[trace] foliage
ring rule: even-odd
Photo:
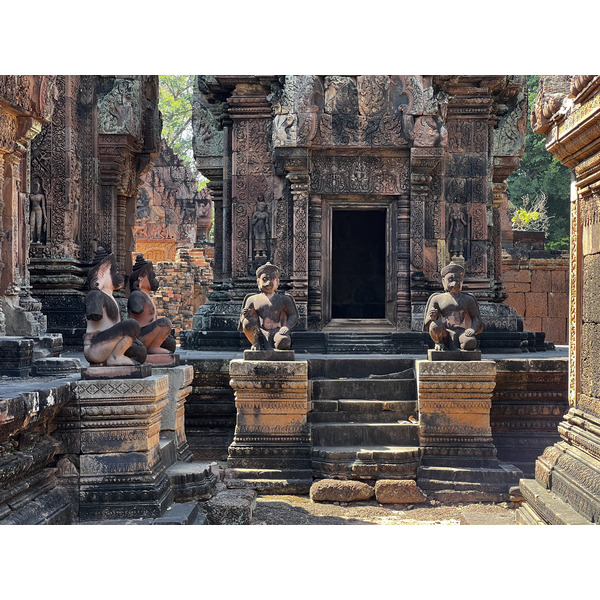
[[[547,249],[568,249],[569,229],[570,194],[570,170],[560,163],[545,147],[545,136],[534,134],[528,118],[524,155],[517,170],[507,181],[509,198],[510,202],[517,207],[523,208],[523,198],[537,198],[541,193],[546,196],[548,218],[550,219],[547,232],[546,241]],[[530,112],[533,108],[539,80],[539,75],[528,76],[528,96]]]
[[[193,76],[185,75],[160,75],[159,80],[159,109],[162,113],[163,121],[162,137],[182,160],[189,166],[193,165],[192,142],[192,112],[193,90]]]
[[[547,207],[547,197],[542,191],[532,202],[528,196],[524,196],[521,200],[522,206],[516,206],[509,202],[509,213],[511,216],[511,221],[513,230],[522,231],[543,231],[548,233],[550,226],[551,218],[548,214]]]

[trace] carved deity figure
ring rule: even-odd
[[[253,242],[254,258],[267,257],[267,242],[269,233],[269,229],[267,205],[263,196],[260,196],[257,204],[257,208],[252,217],[252,234]]]
[[[448,219],[448,244],[451,257],[459,256],[463,258],[464,246],[466,241],[466,231],[467,227],[466,212],[464,205],[457,203],[453,203],[450,207],[450,211]]]
[[[42,230],[44,233],[47,227],[46,224],[47,219],[46,210],[46,199],[44,194],[38,181],[34,181],[32,187],[32,192],[29,197],[30,203],[30,220],[31,238],[33,243],[41,243]]]
[[[484,327],[480,314],[478,303],[472,295],[461,291],[466,270],[460,265],[452,262],[441,270],[444,293],[433,293],[428,300],[425,310],[424,326],[423,330],[428,332],[435,344],[435,350],[475,350],[477,346],[477,340],[475,336],[481,332]]]
[[[120,320],[119,306],[113,296],[113,291],[123,288],[124,278],[118,271],[116,256],[99,246],[93,264],[88,273],[88,292],[86,298],[86,308],[87,328],[84,337],[84,356],[91,366],[131,366],[145,363],[147,352],[143,344],[137,340],[140,330],[139,324],[133,319]]]
[[[148,354],[171,354],[175,352],[176,346],[176,340],[171,334],[172,322],[166,317],[157,318],[155,305],[149,294],[158,290],[159,284],[153,269],[153,263],[144,259],[143,254],[138,254],[130,278],[130,294],[127,307],[129,317],[137,322],[140,326],[139,339],[145,346]]]
[[[244,333],[252,345],[252,350],[289,350],[291,346],[291,337],[290,330],[298,323],[299,316],[297,308],[293,298],[286,294],[276,293],[279,283],[280,271],[278,267],[268,262],[256,270],[257,283],[260,293],[246,296],[243,303],[238,330]]]

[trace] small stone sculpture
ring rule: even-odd
[[[289,295],[276,292],[279,284],[280,269],[268,262],[257,269],[256,274],[258,287],[262,293],[252,295],[248,294],[244,300],[238,330],[244,333],[252,345],[252,350],[289,350],[291,346],[291,337],[290,330],[298,323],[299,316],[297,308],[293,298]]]
[[[253,245],[255,259],[267,256],[267,243],[269,232],[268,216],[267,206],[263,196],[260,196],[257,204],[257,208],[252,217]]]
[[[451,257],[452,258],[456,257],[463,258],[464,247],[466,240],[466,234],[467,224],[465,207],[458,203],[453,203],[450,208],[448,232],[448,244]]]
[[[475,350],[477,346],[477,340],[475,336],[483,330],[484,326],[480,316],[479,306],[475,298],[470,294],[462,291],[465,270],[461,265],[452,262],[441,270],[444,293],[433,293],[428,300],[425,310],[424,331],[428,331],[435,344],[435,351],[454,350]]]
[[[133,319],[120,320],[119,306],[113,296],[113,291],[123,287],[124,277],[119,274],[115,254],[106,252],[103,247],[98,247],[93,264],[88,273],[88,292],[86,298],[86,308],[87,328],[84,337],[84,356],[91,366],[134,366],[145,362],[147,351],[143,344],[137,340],[140,330],[139,324]]]
[[[42,231],[46,232],[46,199],[41,189],[40,183],[37,180],[33,182],[32,188],[32,192],[29,196],[30,204],[30,222],[31,238],[33,243],[41,243],[42,239]]]
[[[140,326],[139,339],[147,349],[148,355],[161,354],[173,354],[176,349],[176,340],[171,334],[172,323],[167,317],[157,318],[155,305],[149,294],[158,290],[159,284],[153,269],[153,263],[144,259],[143,254],[138,254],[130,278],[130,294],[127,305],[129,317],[135,320]]]

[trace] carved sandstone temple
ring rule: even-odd
[[[477,296],[487,326],[481,337],[481,347],[518,349],[535,343],[535,336],[522,331],[522,318],[503,302],[500,207],[506,202],[506,180],[518,164],[523,151],[527,108],[524,76],[197,76],[194,108],[195,154],[198,168],[209,178],[215,213],[214,285],[208,303],[199,308],[185,342],[189,348],[239,347],[245,343],[236,328],[243,295],[255,290],[255,269],[268,260],[282,267],[281,289],[293,295],[302,317],[295,331],[295,348],[333,352],[351,344],[352,331],[365,331],[364,348],[387,352],[422,351],[426,342],[421,330],[424,306],[429,293],[439,288],[440,269],[452,258],[464,263],[467,273],[465,289]]]
[[[79,346],[85,329],[85,275],[98,245],[106,246],[117,255],[121,272],[130,273],[137,198],[140,179],[159,152],[162,125],[158,108],[158,76],[94,76],[56,76],[53,113],[31,144],[28,174],[32,192],[39,194],[39,202],[44,206],[42,234],[31,243],[29,253],[32,293],[41,303],[50,331],[62,334],[65,344]]]
[[[532,122],[533,130],[546,136],[546,148],[572,170],[569,317],[569,409],[558,427],[561,440],[546,449],[536,462],[535,479],[522,480],[520,486],[527,503],[518,510],[517,521],[524,524],[587,524],[600,522],[600,389],[598,374],[600,370],[600,314],[598,299],[600,288],[600,238],[598,234],[600,218],[600,76],[543,76],[540,81]]]

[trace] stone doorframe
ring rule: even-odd
[[[363,210],[385,210],[386,259],[385,278],[385,319],[395,328],[397,320],[398,260],[394,248],[397,237],[398,208],[398,196],[332,195],[322,195],[317,197],[311,197],[311,204],[318,203],[321,207],[321,287],[322,291],[321,302],[322,326],[326,326],[331,321],[332,303],[332,236],[333,214],[334,209]]]

